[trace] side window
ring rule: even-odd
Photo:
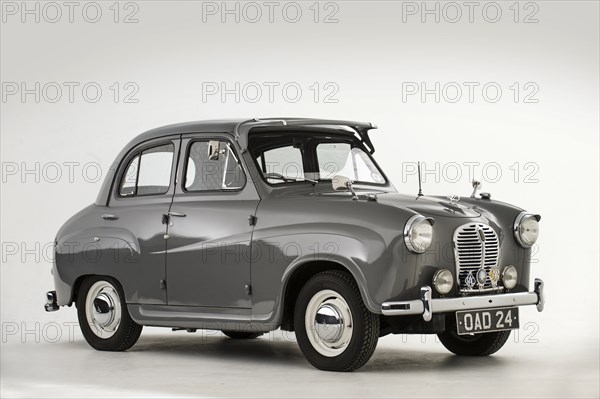
[[[170,143],[144,150],[132,159],[126,169],[121,182],[119,192],[121,196],[133,196],[156,195],[165,194],[169,190],[174,152],[174,145]]]
[[[238,190],[244,187],[246,182],[246,177],[240,164],[239,160],[229,142],[225,140],[211,141],[213,143],[218,143],[218,155],[210,156],[209,141],[195,141],[190,145],[188,158],[186,164],[186,171],[184,185],[184,189],[191,192],[206,191],[217,191]]]
[[[290,145],[291,146],[280,147],[266,151],[256,159],[261,168],[266,178],[269,183],[281,183],[284,181],[281,177],[293,179],[304,179],[304,170],[301,150]],[[269,178],[269,174],[273,174],[280,177],[278,178]]]

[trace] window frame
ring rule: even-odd
[[[179,140],[174,138],[158,142],[154,142],[143,144],[135,148],[125,157],[121,167],[121,169],[115,180],[115,193],[117,199],[131,199],[136,198],[159,197],[167,195],[173,188],[173,167],[177,168],[178,148],[174,141]],[[171,145],[173,148],[169,181],[169,185],[164,193],[142,194],[137,194],[138,181],[141,168],[141,158],[144,151],[157,147],[165,146],[163,145]],[[135,194],[131,195],[125,195],[121,194],[121,185],[131,163],[138,156],[138,169],[136,173]]]
[[[248,177],[245,171],[242,159],[238,153],[232,141],[224,137],[208,137],[199,137],[191,138],[187,144],[183,160],[182,171],[180,181],[178,184],[181,191],[185,194],[221,193],[236,193],[242,191],[248,183]],[[237,165],[239,166],[244,177],[244,183],[241,187],[233,189],[222,189],[224,188],[213,190],[189,190],[185,187],[186,183],[191,149],[194,143],[199,142],[208,142],[212,140],[223,142],[227,142],[231,151],[233,151],[234,155],[237,160]]]

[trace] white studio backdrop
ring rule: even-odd
[[[2,243],[1,294],[2,346],[22,340],[21,330],[42,328],[49,323],[59,323],[67,334],[65,323],[77,322],[74,308],[48,314],[43,311],[44,293],[54,287],[51,276],[51,244],[61,224],[74,213],[94,201],[105,173],[122,147],[138,133],[170,123],[217,118],[291,116],[374,121],[380,128],[372,133],[376,158],[400,193],[417,193],[416,161],[422,162],[424,194],[469,196],[471,178],[478,178],[492,197],[541,214],[541,234],[533,258],[531,276],[545,279],[548,306],[543,313],[524,308],[521,319],[535,322],[539,342],[561,344],[561,351],[581,347],[589,354],[598,354],[598,266],[599,4],[594,1],[480,2],[467,3],[368,1],[246,3],[242,2],[144,1],[115,3],[101,1],[51,5],[41,2],[2,2],[1,49],[1,155],[2,159],[1,238]]]

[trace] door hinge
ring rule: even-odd
[[[250,284],[246,284],[245,287],[245,291],[247,295],[251,295],[252,293],[252,286]]]
[[[160,281],[160,289],[165,290],[166,288],[166,280],[162,279]]]
[[[257,221],[257,217],[254,215],[249,215],[248,219],[250,227],[251,226],[255,226]]]

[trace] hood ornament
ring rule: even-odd
[[[450,204],[455,205],[460,201],[461,197],[457,195],[453,194],[447,197],[450,201]]]

